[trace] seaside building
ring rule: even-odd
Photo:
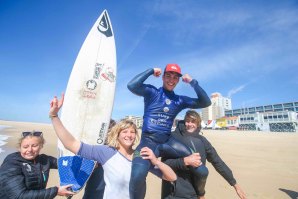
[[[284,132],[298,132],[298,102],[287,102],[289,103],[271,104],[273,105],[258,106],[238,109],[230,110],[225,110],[225,117],[233,117],[238,116],[238,125],[239,123],[238,129],[243,130],[256,130],[261,131]]]
[[[270,112],[289,111],[296,111],[294,112],[298,113],[298,102],[287,102],[289,103],[284,103],[268,105],[251,107],[246,108],[242,108],[230,110],[225,110],[225,116],[236,116],[246,114],[253,114],[258,112],[261,113],[266,112]]]
[[[225,111],[233,109],[232,108],[232,103],[230,98],[224,97],[219,93],[217,92],[211,94],[211,104],[209,107],[205,108],[202,109],[202,120],[204,121],[215,120],[224,116],[225,116]]]
[[[277,112],[269,112],[249,114],[239,115],[239,129],[242,130],[255,130],[261,131],[282,132],[297,132],[298,128],[298,126],[297,113],[293,111],[281,111]]]

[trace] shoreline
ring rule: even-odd
[[[237,181],[246,194],[248,198],[274,198],[285,199],[298,197],[298,191],[297,187],[298,177],[298,160],[296,157],[298,153],[298,133],[292,133],[243,131],[229,130],[231,131],[217,130],[203,130],[203,134],[210,142],[224,161],[231,169]],[[56,157],[57,155],[57,138],[51,124],[45,124],[22,122],[4,121],[0,120],[0,125],[11,126],[8,128],[2,129],[0,134],[12,136],[5,140],[7,144],[1,147],[10,147],[16,150],[16,143],[22,131],[35,130],[41,130],[47,142],[41,152]],[[215,170],[208,161],[206,165],[209,170],[209,174],[206,186],[206,198],[211,199],[225,198],[234,199],[239,198],[234,190]],[[160,199],[161,180],[149,173],[147,180],[147,193],[145,199]],[[57,170],[51,170],[48,187],[56,186],[59,182],[59,178]],[[73,199],[78,199],[82,198],[83,190],[73,197]],[[4,155],[1,152],[1,159]],[[63,199],[63,197],[55,197]]]

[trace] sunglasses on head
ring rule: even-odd
[[[22,136],[25,137],[30,135],[31,136],[42,136],[42,132],[38,131],[33,131],[35,132],[22,132]]]

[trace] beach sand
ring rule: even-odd
[[[226,131],[204,130],[204,136],[210,141],[226,164],[231,168],[237,181],[245,192],[248,198],[260,198],[281,199],[298,198],[298,133],[249,132],[235,131]],[[4,121],[0,121],[0,125],[11,126],[0,132],[3,135],[9,135],[8,144],[1,148],[15,149],[17,143],[17,139],[22,131],[39,130],[43,131],[46,142],[42,152],[53,156],[57,156],[57,138],[51,125],[46,124]],[[238,198],[236,193],[232,187],[218,174],[210,163],[207,163],[209,174],[206,187],[206,199],[229,199]],[[158,178],[149,174],[147,180],[147,190],[146,199],[159,199],[161,182]],[[48,187],[54,186],[59,183],[59,178],[56,170],[52,170],[50,176]],[[83,190],[72,198],[77,199],[82,198]],[[0,163],[2,164],[5,153],[0,153]],[[56,197],[60,199],[66,197]]]

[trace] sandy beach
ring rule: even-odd
[[[298,133],[252,132],[204,130],[204,136],[210,141],[227,165],[231,168],[236,179],[246,193],[248,198],[272,198],[281,199],[298,198]],[[16,149],[17,140],[20,136],[20,132],[25,131],[39,130],[43,131],[46,142],[42,152],[53,156],[57,156],[57,138],[51,125],[45,124],[21,122],[3,121],[0,120],[0,125],[9,127],[1,130],[0,135],[6,135],[11,136],[5,141],[8,142],[5,146],[1,146],[2,149],[10,152]],[[238,198],[233,188],[216,172],[211,164],[207,163],[209,174],[206,187],[206,199],[229,199]],[[160,189],[161,181],[157,178],[149,174],[147,181],[147,190],[146,199],[160,199]],[[59,178],[56,170],[52,170],[50,176],[48,187],[54,186],[59,183]],[[2,164],[3,159],[7,154],[3,151],[0,155],[0,163]],[[82,198],[82,191],[72,198],[76,199]]]

